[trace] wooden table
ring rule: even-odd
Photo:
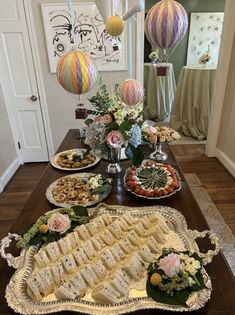
[[[157,201],[138,198],[126,191],[123,186],[123,182],[124,170],[129,166],[131,162],[127,160],[121,162],[123,170],[120,174],[112,176],[114,181],[113,184],[113,191],[104,202],[108,204],[116,204],[139,207],[140,206],[165,205],[178,209],[185,216],[189,229],[194,229],[203,230],[208,229],[208,226],[181,172],[171,151],[169,146],[166,146],[165,149],[169,156],[168,162],[178,169],[182,180],[182,188],[180,192],[168,198]],[[211,315],[226,315],[235,314],[235,280],[222,254],[218,254],[214,259],[212,264],[205,266],[212,280],[213,289],[211,298],[204,308],[194,313],[196,314]],[[40,215],[46,211],[55,208],[45,199],[45,192],[50,183],[62,176],[68,175],[68,172],[58,170],[54,168],[49,164],[40,179],[37,185],[22,210],[20,215],[12,228],[12,232],[18,232],[26,225],[36,220]],[[1,279],[0,296],[1,300],[0,309],[0,315],[9,315],[14,313],[7,305],[4,296],[6,287],[14,270],[4,263],[1,269]],[[66,136],[58,151],[79,147],[78,132],[75,130],[70,130]],[[105,173],[108,162],[102,160],[99,164],[89,169],[90,172]],[[170,314],[170,312],[143,310],[134,314]],[[209,249],[207,240],[200,241],[200,247],[202,251]],[[13,253],[18,254],[14,249]],[[64,311],[62,314],[69,314]]]

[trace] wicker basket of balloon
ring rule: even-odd
[[[158,76],[168,76],[169,74],[169,64],[165,63],[159,63],[155,64],[155,75]]]

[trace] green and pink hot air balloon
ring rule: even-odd
[[[95,63],[91,57],[85,53],[78,50],[74,50],[67,53],[60,58],[58,62],[56,72],[58,81],[62,87],[70,93],[80,95],[86,93],[93,88],[97,79],[98,74],[97,69]]]
[[[145,22],[145,33],[148,39],[152,46],[160,49],[161,53],[163,53],[165,61],[167,61],[173,50],[186,34],[188,25],[188,19],[187,14],[185,10],[181,4],[174,0],[161,0],[154,5],[147,14]]]

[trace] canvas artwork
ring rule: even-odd
[[[73,4],[71,12],[68,10],[68,6],[65,4],[41,4],[46,39],[47,45],[50,70],[52,73],[56,73],[56,65],[60,57],[74,47],[89,54],[95,61],[99,71],[118,71],[127,69],[126,56],[126,37],[125,30],[120,37],[114,38],[106,33],[105,25],[94,2]],[[121,15],[121,5],[117,13]],[[72,28],[71,22],[74,24]]]
[[[188,47],[187,62],[187,66],[194,65],[198,65],[201,56],[208,50],[208,45],[210,50],[212,57],[209,65],[216,67],[218,59],[223,23],[224,12],[213,12],[211,13],[191,13],[191,19],[190,26]]]

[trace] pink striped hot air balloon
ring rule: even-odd
[[[142,101],[144,95],[144,91],[143,87],[141,83],[133,79],[129,79],[127,80],[126,80],[120,85],[119,90],[120,97],[122,101],[126,104],[131,106],[136,105]]]
[[[174,47],[182,40],[186,33],[188,25],[188,19],[187,14],[185,10],[181,4],[176,1],[172,0],[163,0],[158,2],[151,8],[146,17],[145,24],[145,33],[148,39],[152,46],[164,49],[169,49]]]
[[[60,58],[58,62],[56,71],[57,75],[57,79],[61,86],[66,90],[71,93],[80,95],[85,93],[92,89],[97,79],[98,74],[97,69],[95,63],[91,57],[85,53],[78,50],[74,50],[65,54]]]

